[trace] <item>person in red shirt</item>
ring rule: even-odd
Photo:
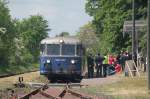
[[[109,55],[108,63],[111,65],[114,65],[114,59],[112,55]]]
[[[115,66],[115,72],[118,73],[122,71],[121,66],[121,65],[117,63]]]
[[[108,75],[116,74],[115,73],[115,65],[114,67],[115,63],[115,60],[113,56],[111,55],[109,55],[108,60],[108,65],[109,63],[108,70]]]

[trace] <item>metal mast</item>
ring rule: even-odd
[[[133,23],[132,34],[132,59],[134,60],[136,57],[135,58],[136,54],[135,56],[136,52],[136,39],[135,26],[135,0],[133,0],[132,3],[132,19]]]
[[[147,9],[148,13],[147,11],[148,15],[148,19],[147,32],[147,65],[148,79],[148,90],[150,90],[150,0],[148,0],[148,11]]]

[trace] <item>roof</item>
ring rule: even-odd
[[[125,21],[124,24],[123,28],[123,32],[132,32],[133,26],[133,21]],[[136,31],[142,29],[144,28],[142,27],[146,27],[146,21],[144,20],[136,20],[135,23],[135,27]]]
[[[64,42],[62,43],[69,44],[74,44],[81,43],[79,39],[77,37],[73,36],[69,36],[67,37],[52,37],[46,38],[41,41],[41,44],[60,44],[60,40]]]

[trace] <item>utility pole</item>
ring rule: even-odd
[[[137,57],[134,56],[138,56],[134,54],[136,54],[136,39],[135,26],[135,0],[133,0],[132,3],[132,19],[133,23],[132,34],[132,58],[133,60]]]
[[[150,90],[150,0],[148,0],[148,11],[147,9],[148,13],[147,11],[148,15],[148,22],[147,25],[148,23],[147,28],[147,65],[148,79],[148,90]]]

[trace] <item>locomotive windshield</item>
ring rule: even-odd
[[[62,55],[75,55],[75,45],[65,44],[63,44],[62,47]]]
[[[61,44],[63,45],[57,44],[41,44],[40,48],[42,56],[43,55],[76,55],[80,56],[84,53],[82,53],[83,51],[82,46],[77,44],[78,45],[72,44],[74,45],[70,44]]]
[[[48,44],[47,47],[47,54],[50,55],[60,55],[60,45],[58,44]]]

